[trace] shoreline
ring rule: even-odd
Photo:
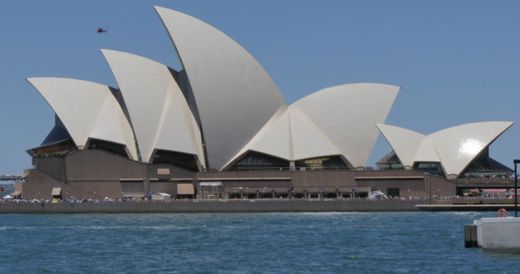
[[[175,200],[166,202],[160,201],[126,202],[104,202],[64,203],[40,203],[18,202],[0,203],[0,214],[37,213],[142,213],[249,213],[272,212],[384,212],[407,211],[428,211],[432,212],[445,211],[495,211],[501,208],[505,208],[509,211],[514,211],[514,204],[494,204],[490,203],[484,204],[427,204],[425,200],[334,200],[329,200]]]
[[[390,200],[378,201],[356,200],[176,200],[167,202],[157,201],[133,202],[96,202],[74,203],[4,203],[0,204],[0,214],[21,213],[217,213],[294,212],[351,212],[356,211],[360,212],[381,211],[418,211],[416,205],[421,203],[421,201],[408,201]]]

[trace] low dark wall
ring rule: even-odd
[[[238,201],[226,200],[203,201],[197,200],[188,200],[184,201],[158,202],[115,202],[85,203],[61,203],[57,204],[41,203],[0,203],[0,213],[140,213],[163,212],[179,213],[216,212],[337,212],[360,211],[417,211],[415,205],[421,203],[418,201],[407,201],[391,200],[379,201],[357,200],[236,200]]]
[[[404,197],[411,196],[423,198],[431,196],[454,196],[456,192],[455,184],[441,177],[435,176],[425,176],[422,172],[411,170],[330,170],[283,171],[279,170],[255,171],[192,172],[173,167],[165,164],[155,164],[149,165],[133,161],[120,156],[100,150],[77,150],[67,155],[63,158],[51,158],[40,159],[35,169],[29,172],[28,181],[22,185],[22,199],[50,199],[52,188],[61,186],[64,199],[69,197],[101,199],[108,198],[117,199],[126,194],[144,194],[150,192],[166,192],[175,196],[177,183],[192,183],[197,187],[198,182],[216,181],[222,183],[224,190],[235,188],[243,189],[256,188],[280,188],[335,193],[339,188],[352,189],[358,187],[390,193],[390,187],[392,195]],[[56,179],[54,175],[64,173],[65,179]],[[222,193],[224,198],[227,193]]]
[[[66,183],[60,182],[49,176],[36,170],[32,170],[29,174],[30,183],[21,183],[22,197],[27,200],[38,199],[51,199],[52,197],[51,192],[54,187],[60,187],[62,191],[62,195],[67,198],[71,196],[82,198],[104,199],[105,197],[114,198],[120,198],[122,195],[121,185],[119,181],[86,181],[88,180]]]

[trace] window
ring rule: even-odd
[[[236,162],[230,169],[233,170],[272,170],[289,169],[289,161],[280,158],[265,154],[253,151],[249,151]]]
[[[126,146],[124,145],[106,141],[95,139],[90,139],[88,142],[88,149],[98,149],[106,151],[120,155],[125,157],[129,157],[126,151]]]
[[[198,160],[196,155],[178,152],[162,150],[156,150],[153,161],[154,164],[168,164],[192,171],[198,171],[199,169]]]
[[[439,162],[420,162],[415,164],[416,169],[421,170],[421,171],[435,175],[440,175],[444,176],[444,173],[442,168]]]
[[[320,169],[347,169],[348,167],[344,160],[338,155],[334,155],[332,156],[328,156],[313,158],[306,159],[295,162],[296,169],[297,168]]]

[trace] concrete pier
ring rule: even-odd
[[[464,245],[467,249],[468,248],[478,247],[477,232],[477,226],[473,224],[469,224],[471,225],[465,225],[464,228]]]
[[[510,249],[520,250],[520,218],[510,217],[498,217],[494,218],[482,218],[473,222],[477,229],[477,238],[478,246],[487,249],[512,250]]]

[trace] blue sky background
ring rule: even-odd
[[[206,21],[230,35],[254,55],[272,76],[289,103],[322,88],[344,83],[377,82],[400,85],[401,89],[386,123],[426,133],[468,122],[499,120],[520,121],[520,1],[447,1],[400,1],[286,0],[240,1],[236,0],[120,1],[12,1],[0,2],[0,173],[18,173],[32,164],[25,150],[39,145],[53,125],[53,112],[43,99],[24,79],[31,76],[57,76],[77,78],[117,86],[109,68],[98,49],[103,48],[122,50],[149,57],[178,69],[179,63],[168,36],[154,10],[153,4],[176,9]],[[518,146],[520,125],[516,125],[495,142],[491,151],[493,157],[510,166],[513,158],[520,157]],[[371,166],[391,149],[381,136],[370,159]],[[97,26],[108,29],[108,34],[96,34]]]

